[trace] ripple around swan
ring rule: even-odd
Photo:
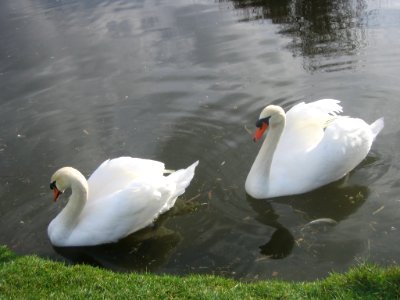
[[[19,253],[33,253],[61,260],[63,255],[72,261],[86,261],[119,271],[144,270],[163,273],[199,273],[218,274],[249,280],[271,277],[298,280],[321,278],[333,270],[340,271],[366,257],[374,262],[386,263],[397,259],[400,243],[396,243],[398,228],[398,194],[400,190],[398,143],[400,136],[398,130],[399,8],[391,3],[332,1],[301,2],[285,1],[166,1],[37,1],[33,2],[0,0],[0,87],[0,241]],[[172,211],[168,213],[146,234],[134,235],[114,245],[65,251],[52,248],[46,234],[47,223],[65,206],[65,201],[53,205],[48,187],[49,176],[59,167],[66,165],[76,166],[87,176],[105,159],[122,155],[143,157],[164,161],[168,169],[178,169],[200,160],[194,180]],[[260,201],[247,196],[244,189],[245,179],[260,146],[251,140],[254,124],[262,108],[269,104],[278,104],[286,110],[302,101],[311,101],[322,98],[341,98],[345,114],[370,121],[385,116],[385,128],[376,140],[368,157],[347,178],[307,194]],[[312,221],[331,218],[336,225],[306,226]]]

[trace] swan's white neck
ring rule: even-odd
[[[50,224],[48,230],[48,232],[53,244],[60,245],[57,241],[67,240],[69,236],[79,221],[80,215],[87,201],[88,193],[88,185],[86,180],[83,176],[81,177],[71,177],[70,182],[71,182],[70,186],[72,192],[67,204],[64,208]]]
[[[85,186],[79,180],[71,185],[72,192],[67,204],[60,214],[62,220],[66,227],[74,227],[75,224],[82,210],[86,203],[87,199],[87,190]]]
[[[251,196],[255,198],[266,198],[266,197],[270,191],[269,187],[270,179],[270,173],[273,157],[279,141],[285,126],[285,117],[281,122],[271,125],[267,133],[267,135],[251,168],[246,180],[245,187],[247,193]]]

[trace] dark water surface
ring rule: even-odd
[[[0,2],[0,244],[5,244],[19,254],[35,254],[57,260],[84,261],[121,271],[146,270],[158,273],[186,274],[191,273],[216,274],[248,280],[276,277],[285,279],[302,280],[325,277],[330,271],[342,271],[364,260],[385,265],[398,263],[400,248],[400,151],[399,111],[400,99],[400,5],[395,1],[294,1],[215,1],[209,0],[189,1],[143,0],[137,1],[5,0]],[[360,117],[370,122],[381,116],[385,116],[385,128],[376,141],[367,159],[343,180],[308,194],[261,201],[247,197],[244,190],[244,181],[260,145],[253,143],[249,134],[262,108],[269,103],[279,104],[286,109],[299,102],[315,100],[321,98],[340,98],[346,114]],[[169,169],[185,167],[199,158],[200,162],[194,181],[173,210],[162,217],[153,228],[127,238],[115,245],[73,249],[53,249],[47,237],[47,226],[64,205],[63,200],[54,205],[48,185],[50,175],[60,166],[71,165],[88,175],[105,159],[122,155],[138,156],[164,161]],[[318,218],[331,218],[337,223],[307,224]]]

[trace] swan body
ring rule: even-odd
[[[323,99],[310,103],[300,103],[291,108],[286,114],[281,107],[273,105],[266,106],[262,111],[256,125],[258,127],[255,136],[255,140],[260,139],[265,131],[268,131],[266,137],[246,179],[245,186],[246,192],[251,196],[259,199],[304,193],[337,180],[343,177],[360,163],[367,155],[375,138],[385,125],[382,117],[369,125],[361,119],[338,115],[343,111],[339,100],[329,99]]]
[[[158,161],[127,157],[122,157],[104,161],[87,180],[78,170],[70,167],[61,168],[52,175],[50,187],[54,190],[55,200],[66,189],[71,188],[71,195],[65,207],[51,222],[48,227],[48,235],[52,244],[56,246],[85,246],[116,242],[120,239],[151,224],[161,214],[172,208],[178,196],[182,195],[194,176],[194,172],[198,162],[194,163],[186,169],[181,169],[165,177],[164,164]]]

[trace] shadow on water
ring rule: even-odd
[[[158,267],[162,265],[168,260],[181,239],[180,235],[176,232],[165,227],[164,223],[170,213],[166,213],[160,217],[154,225],[141,230],[115,243],[94,246],[74,247],[53,247],[56,252],[66,258],[70,263],[83,263],[122,272],[135,271],[151,271],[156,272]]]
[[[316,71],[320,69],[327,71],[336,71],[354,68],[354,57],[350,58],[366,45],[364,28],[367,21],[366,9],[367,5],[365,0],[352,1],[348,0],[336,0],[332,1],[326,0],[313,1],[291,0],[234,0],[230,1],[220,0],[220,2],[231,2],[234,8],[240,12],[242,22],[249,22],[259,20],[270,20],[275,24],[279,25],[279,33],[291,39],[288,46],[295,56],[304,57],[304,68],[309,71]],[[336,58],[342,57],[340,61],[328,61],[327,57]]]
[[[266,243],[260,246],[260,253],[274,259],[279,259],[287,257],[292,251],[295,245],[302,247],[306,243],[308,248],[312,240],[318,239],[318,235],[328,232],[335,226],[352,214],[363,204],[368,197],[369,191],[367,187],[363,186],[345,186],[341,187],[337,184],[346,180],[344,179],[314,191],[300,195],[282,197],[270,199],[255,199],[247,194],[247,201],[252,208],[257,214],[255,218],[259,223],[276,229]],[[307,223],[298,228],[287,228],[279,220],[280,216],[275,211],[273,206],[278,204],[291,207],[295,212],[300,214]]]

